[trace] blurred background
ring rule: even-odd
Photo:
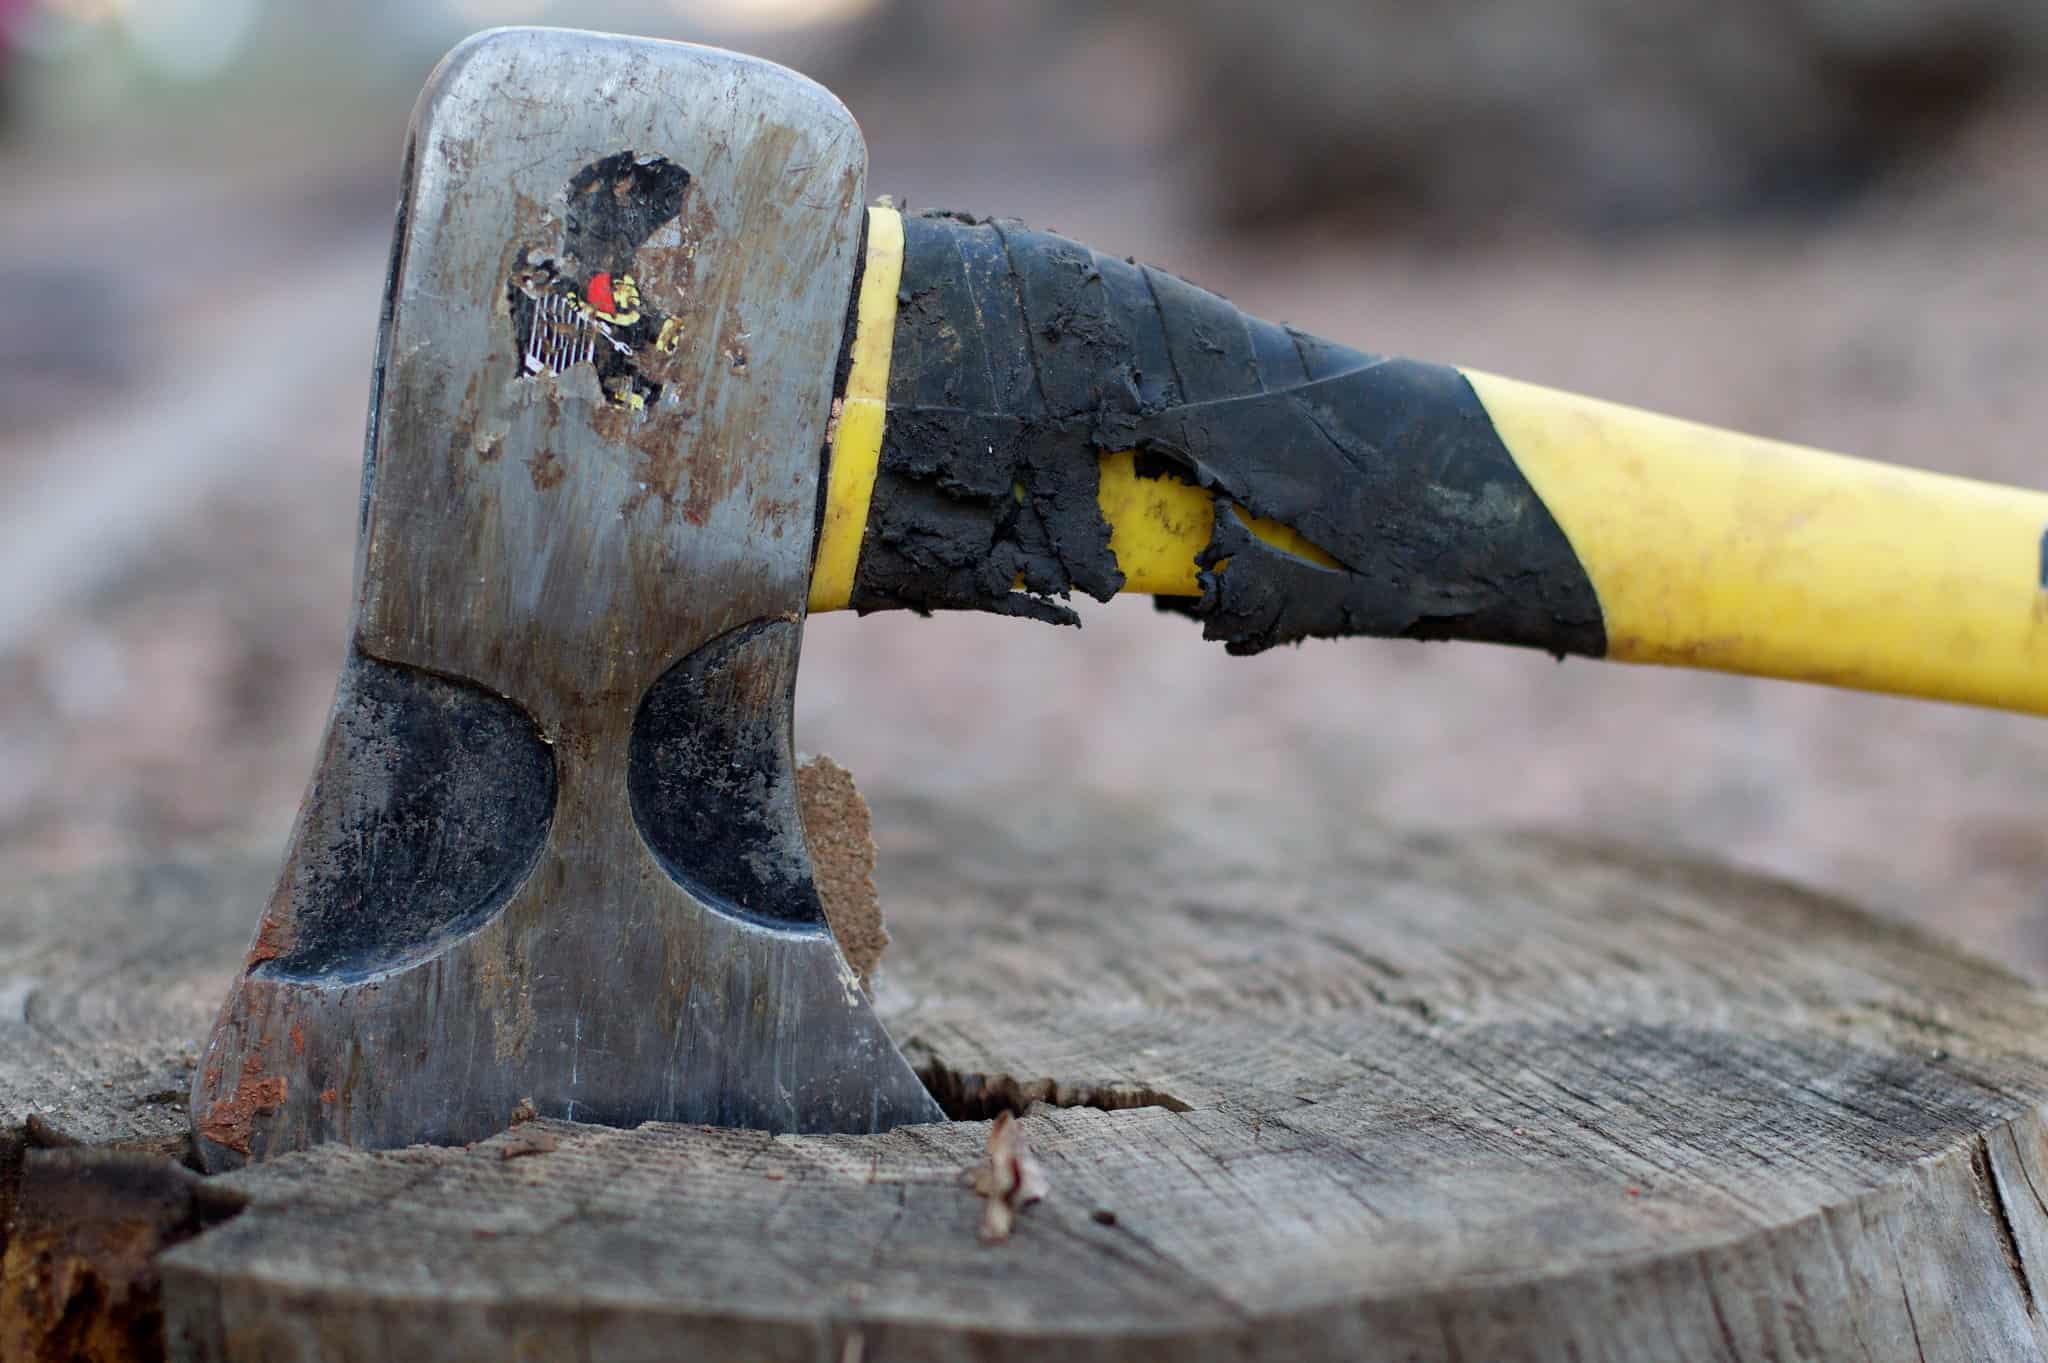
[[[1189,275],[1253,311],[1368,348],[1461,362],[1783,438],[2037,487],[2048,486],[2048,7],[2035,0],[1153,0],[619,0],[0,0],[0,859],[50,868],[218,842],[279,846],[303,788],[345,641],[361,428],[404,121],[432,61],[468,30],[504,22],[558,23],[712,41],[792,63],[841,93],[869,135],[872,194],[1022,218]],[[1221,796],[1274,803],[1334,842],[1362,817],[1545,825],[1700,851],[1811,882],[1930,926],[2048,979],[2048,722],[1787,685],[1572,662],[1475,647],[1350,641],[1231,660],[1187,623],[1130,600],[1088,609],[1081,632],[985,618],[814,620],[799,689],[799,746],[834,753],[871,787],[914,786],[1027,811],[1081,782],[1136,801]]]

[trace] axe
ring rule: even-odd
[[[1491,641],[1574,655],[1720,669],[2034,711],[2048,710],[2047,496],[1794,448],[1451,367],[1373,355],[1258,319],[1171,275],[1009,222],[865,207],[863,138],[834,97],[788,69],[700,46],[522,28],[478,35],[435,70],[412,118],[370,399],[352,632],[327,733],[275,887],[196,1073],[191,1112],[203,1160],[218,1169],[328,1140],[371,1148],[483,1138],[525,1111],[592,1122],[687,1121],[802,1132],[869,1132],[943,1116],[873,1013],[822,912],[795,797],[790,705],[806,611],[965,608],[1072,624],[1071,594],[1149,593],[1235,653],[1344,634]]]

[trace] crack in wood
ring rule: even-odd
[[[2036,1314],[2035,1296],[2026,1272],[2012,1217],[1991,1154],[1987,1137],[1981,1134],[1976,1139],[1971,1154],[1971,1168],[1975,1180],[1980,1204],[1991,1219],[2005,1264],[2017,1283],[2026,1312],[2030,1317]]]
[[[1142,1084],[1112,1081],[1102,1082],[1063,1081],[1050,1077],[1022,1079],[1012,1075],[956,1071],[937,1058],[928,1055],[915,1062],[915,1073],[949,1117],[957,1121],[991,1120],[1005,1112],[1021,1117],[1036,1103],[1059,1108],[1088,1108],[1111,1112],[1156,1106],[1178,1114],[1192,1110],[1191,1105],[1162,1090]]]

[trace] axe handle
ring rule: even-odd
[[[1570,537],[1601,602],[1610,659],[1730,671],[2048,714],[2047,494],[1822,452],[1473,372],[1467,375],[1512,455]]]
[[[1826,454],[1446,366],[1370,356],[1250,317],[1174,277],[1018,226],[873,210],[810,608],[974,608],[1069,623],[1066,594],[1141,591],[1205,620],[1205,632],[1243,653],[1310,636],[1361,635],[1488,640],[1613,659],[1717,669],[2048,713],[2048,591],[2043,588],[2048,495]]]

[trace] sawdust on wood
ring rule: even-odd
[[[1008,1112],[1002,1112],[991,1125],[984,1162],[973,1171],[973,1189],[985,1201],[979,1237],[987,1244],[1008,1240],[1019,1214],[1028,1206],[1043,1199],[1050,1189],[1042,1168],[1029,1151],[1021,1123]]]
[[[803,763],[797,772],[797,792],[801,817],[823,907],[841,950],[864,988],[870,987],[874,970],[889,941],[873,877],[876,854],[869,809],[848,770],[822,754]]]

